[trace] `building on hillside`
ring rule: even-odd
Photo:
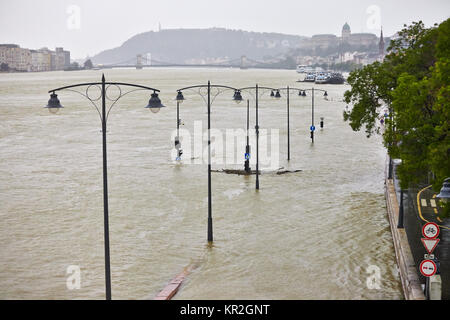
[[[353,62],[359,64],[367,64],[384,58],[385,50],[385,43],[389,43],[390,38],[385,38],[382,31],[379,39],[375,34],[369,33],[352,33],[350,26],[346,21],[342,28],[341,35],[337,36],[332,34],[320,34],[314,35],[310,38],[305,38],[301,40],[298,46],[299,50],[296,59],[298,64],[307,65],[326,63],[340,63]]]
[[[316,35],[313,35],[311,39],[311,46],[315,48],[326,48],[338,45],[338,38],[336,35],[330,34],[320,34]]]
[[[341,36],[342,40],[345,40],[349,38],[351,33],[351,31],[350,27],[347,22],[346,22],[343,27],[342,30]]]
[[[346,22],[342,28],[341,37],[337,37],[336,35],[332,34],[320,34],[314,35],[308,39],[302,39],[298,47],[301,49],[324,49],[332,47],[344,47],[349,45],[355,48],[362,47],[375,47],[378,43],[378,38],[375,34],[367,33],[352,33],[349,25]]]
[[[366,46],[366,47],[377,44],[377,37],[375,34],[367,33],[353,33],[355,34],[350,34],[348,38],[341,40],[345,43],[347,43],[353,46]]]

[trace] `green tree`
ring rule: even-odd
[[[347,81],[353,87],[344,94],[345,101],[354,105],[352,110],[344,113],[344,120],[348,121],[353,130],[360,130],[364,127],[368,137],[375,133],[380,133],[377,121],[383,108],[388,108],[390,117],[386,120],[386,129],[383,134],[384,143],[392,157],[399,158],[403,161],[398,169],[402,187],[406,189],[409,185],[424,182],[429,172],[433,173],[433,188],[438,192],[444,179],[450,176],[450,138],[449,134],[450,118],[450,18],[438,25],[427,29],[421,21],[413,23],[398,33],[399,37],[391,41],[386,58],[383,62],[377,62],[352,72]],[[450,213],[450,207],[446,206],[445,211],[448,217]]]
[[[93,68],[93,64],[91,60],[92,59],[87,59],[84,63],[84,68],[87,69],[91,69]]]

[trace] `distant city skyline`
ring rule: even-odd
[[[70,50],[74,59],[81,59],[118,46],[136,34],[162,29],[189,28],[205,29],[214,27],[259,32],[272,32],[305,36],[311,36],[315,34],[331,34],[340,35],[344,23],[349,23],[352,33],[367,32],[379,35],[381,25],[385,36],[390,36],[412,21],[422,20],[428,27],[441,22],[449,17],[450,9],[450,1],[442,0],[432,0],[425,2],[417,0],[409,1],[401,0],[393,1],[381,0],[373,1],[369,0],[353,1],[348,0],[336,1],[307,2],[294,0],[281,0],[274,2],[251,0],[244,1],[230,0],[225,2],[203,0],[151,2],[135,0],[98,0],[94,1],[82,0],[18,0],[0,2],[0,43],[14,43],[26,48],[61,47]]]

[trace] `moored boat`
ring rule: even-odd
[[[307,74],[303,81],[304,82],[315,82],[316,78],[316,74],[312,72],[311,72]]]

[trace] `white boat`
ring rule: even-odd
[[[313,68],[310,67],[305,65],[298,65],[296,69],[297,73],[309,73],[314,71]]]
[[[318,84],[323,84],[327,83],[330,77],[330,73],[326,72],[319,72],[316,77],[315,79],[315,83]]]
[[[313,72],[311,72],[307,74],[303,81],[304,82],[315,82],[316,78],[316,74]]]
[[[298,72],[296,73],[305,73],[306,67],[305,65],[297,65],[296,71]]]

